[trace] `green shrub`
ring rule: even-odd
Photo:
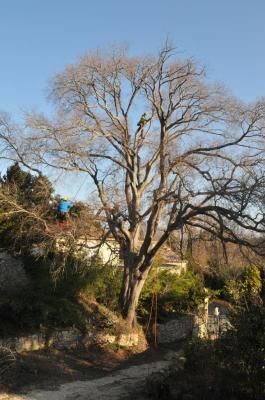
[[[0,333],[2,336],[19,334],[31,332],[37,330],[42,325],[48,328],[53,327],[63,328],[72,326],[76,326],[83,330],[86,324],[85,314],[82,305],[74,302],[66,298],[58,298],[58,296],[44,295],[37,296],[33,286],[30,291],[24,292],[7,303],[1,304],[0,309],[1,322]]]
[[[256,266],[249,266],[244,269],[239,279],[235,280],[231,279],[227,281],[223,290],[224,296],[231,302],[238,305],[243,304],[244,307],[248,302],[252,302],[259,298],[259,293],[261,289],[262,285],[261,274],[260,269]]]
[[[139,314],[143,319],[149,315],[151,307],[153,294],[157,292],[158,298],[158,318],[162,319],[173,314],[183,314],[192,311],[197,306],[202,303],[205,297],[205,292],[201,278],[197,275],[190,271],[187,272],[179,276],[168,271],[159,271],[153,269],[148,277],[141,295],[139,305]]]
[[[91,263],[84,260],[77,260],[69,256],[65,260],[61,254],[57,254],[56,256],[52,255],[44,259],[35,260],[31,257],[25,258],[25,266],[26,272],[30,279],[31,285],[25,290],[10,299],[0,299],[0,316],[1,320],[0,331],[0,335],[13,335],[17,333],[28,332],[36,330],[42,325],[46,327],[65,327],[76,326],[83,330],[86,326],[89,316],[80,298],[83,297],[91,297],[110,308],[117,309],[121,273],[120,269],[110,266],[104,266],[95,260]],[[64,263],[63,268],[63,273],[55,281],[51,273],[55,267],[59,268],[62,262]]]
[[[147,384],[147,391],[151,397],[163,400],[195,399],[212,400],[263,400],[265,396],[265,308],[262,299],[256,294],[253,300],[253,292],[249,291],[250,297],[238,307],[236,307],[234,313],[230,316],[233,328],[218,340],[210,341],[197,339],[187,344],[185,350],[186,362],[183,370],[177,370],[173,367],[166,372],[149,378]],[[253,288],[252,283],[249,287]]]
[[[96,299],[99,303],[104,305],[110,309],[114,311],[118,311],[118,301],[121,284],[122,276],[122,270],[120,267],[111,265],[104,265],[99,262],[88,265],[83,274],[82,277],[84,284],[80,292],[83,295],[90,295]]]

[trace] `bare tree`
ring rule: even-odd
[[[131,326],[135,321],[136,309],[139,297],[154,257],[173,231],[180,231],[187,227],[196,227],[207,231],[223,240],[243,244],[251,244],[250,232],[264,233],[264,220],[259,201],[265,182],[263,163],[264,103],[260,101],[248,107],[233,98],[219,85],[211,85],[206,81],[204,72],[191,60],[176,60],[174,50],[166,44],[157,57],[129,57],[124,50],[115,49],[106,54],[97,52],[84,57],[74,65],[69,66],[52,82],[51,95],[57,107],[56,117],[51,121],[41,115],[28,116],[28,129],[19,150],[24,163],[37,169],[39,165],[85,173],[98,194],[110,232],[119,244],[124,262],[124,270],[120,302],[122,315]],[[144,127],[137,123],[144,110],[148,114]],[[139,240],[140,231],[144,235],[143,240]]]

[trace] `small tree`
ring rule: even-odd
[[[25,244],[27,248],[32,242],[40,240],[39,235],[43,236],[47,220],[53,214],[49,202],[51,202],[53,190],[52,185],[48,178],[42,175],[34,175],[29,172],[22,170],[17,162],[7,169],[6,174],[0,179],[0,238],[3,245],[13,249],[20,250]]]
[[[42,174],[35,176],[28,172],[21,169],[18,162],[16,162],[8,168],[5,174],[1,180],[1,191],[7,191],[12,192],[19,202],[29,206],[33,204],[44,204],[48,205],[51,198],[53,192],[53,188],[51,182]]]
[[[193,227],[205,230],[223,240],[249,245],[251,240],[243,239],[241,232],[264,232],[264,219],[259,208],[259,198],[264,182],[261,146],[264,122],[264,105],[262,101],[248,107],[229,96],[219,85],[211,85],[206,81],[204,72],[191,60],[175,60],[173,49],[166,45],[156,57],[129,57],[124,50],[114,50],[107,54],[97,52],[84,57],[74,65],[70,65],[54,79],[51,90],[58,112],[54,121],[47,120],[44,116],[32,115],[28,117],[29,129],[24,139],[20,137],[20,145],[14,143],[3,128],[2,137],[16,152],[19,148],[19,159],[35,168],[40,164],[68,171],[85,173],[96,191],[111,234],[120,245],[124,268],[120,301],[121,312],[129,325],[133,324],[139,297],[153,260],[158,251],[174,231],[182,232],[185,227]],[[144,110],[147,114],[145,125],[137,124]],[[143,237],[140,241],[140,231]]]

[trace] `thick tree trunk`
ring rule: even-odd
[[[124,306],[127,302],[130,285],[130,272],[128,266],[124,265],[123,275],[122,280],[122,284],[119,298],[119,302],[121,310],[123,310]]]
[[[136,314],[136,310],[137,308],[140,295],[145,282],[146,278],[142,278],[144,279],[139,279],[135,280],[131,286],[129,295],[126,306],[123,312],[123,316],[125,319],[129,327],[131,327],[131,328],[135,326],[137,321]]]
[[[132,259],[128,260],[125,260],[124,272],[122,286],[120,294],[120,307],[123,318],[125,319],[129,327],[133,327],[136,323],[136,311],[138,304],[139,298],[142,290],[149,271],[151,267],[151,262],[145,269],[144,273],[139,273],[140,263],[139,266],[136,262],[132,263]]]

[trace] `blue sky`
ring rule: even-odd
[[[264,77],[265,65],[265,26],[264,22],[265,4],[264,0],[163,0],[136,0],[132,1],[110,0],[91,1],[87,0],[9,0],[0,2],[0,110],[18,112],[24,108],[36,108],[42,111],[46,106],[46,95],[47,81],[58,71],[84,53],[96,47],[105,47],[112,43],[129,43],[132,53],[156,52],[167,36],[186,56],[193,56],[208,67],[209,78],[223,82],[238,96],[245,100],[250,101],[265,94],[265,81]]]
[[[0,2],[0,110],[11,111],[15,117],[22,109],[48,110],[46,99],[47,85],[48,80],[68,63],[73,62],[82,54],[97,47],[106,47],[111,44],[128,43],[133,54],[157,52],[167,37],[183,52],[183,56],[192,56],[207,67],[209,79],[221,81],[236,95],[246,101],[253,101],[257,97],[265,95],[265,81],[264,77],[265,67],[265,22],[265,0],[144,0],[124,1],[118,0],[9,0]]]

